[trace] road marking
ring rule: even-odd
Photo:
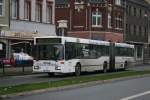
[[[145,92],[138,94],[128,97],[120,99],[121,100],[129,100],[139,97],[149,94],[150,94],[150,91],[146,91],[148,92]]]

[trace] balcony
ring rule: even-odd
[[[11,21],[10,28],[11,31],[19,33],[17,32],[22,32],[26,33],[24,32],[29,33],[37,33],[39,37],[40,36],[55,36],[55,34],[56,36],[55,25],[48,23],[44,23],[34,22],[23,20],[16,20],[12,19]]]

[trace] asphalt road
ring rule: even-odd
[[[6,100],[150,100],[150,77],[144,77],[146,78],[142,78],[130,80],[121,81],[110,83],[99,85],[89,87],[79,88],[67,90],[55,92],[47,92],[39,94],[27,96],[22,96],[9,99]]]
[[[12,76],[0,77],[0,86],[16,85],[23,84],[33,83],[42,82],[47,82],[60,80],[66,78],[70,78],[74,76],[69,75],[71,76],[65,75],[59,75],[51,77],[50,77],[46,74],[34,74],[32,75],[18,76]],[[141,66],[130,68],[128,69],[130,70],[150,70],[150,65],[143,65],[145,66]],[[85,75],[85,76],[90,75],[100,74],[98,73],[88,73],[86,74]]]

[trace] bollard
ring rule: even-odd
[[[3,73],[4,75],[5,73],[5,68],[4,63],[2,63]]]

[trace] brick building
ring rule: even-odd
[[[57,30],[57,34],[61,36],[61,32],[59,26],[57,22],[60,20],[65,20],[68,22],[67,25],[67,33],[64,35],[76,37],[89,38],[93,39],[110,41],[117,42],[123,42],[124,24],[124,0],[56,0],[55,13],[55,19]]]

